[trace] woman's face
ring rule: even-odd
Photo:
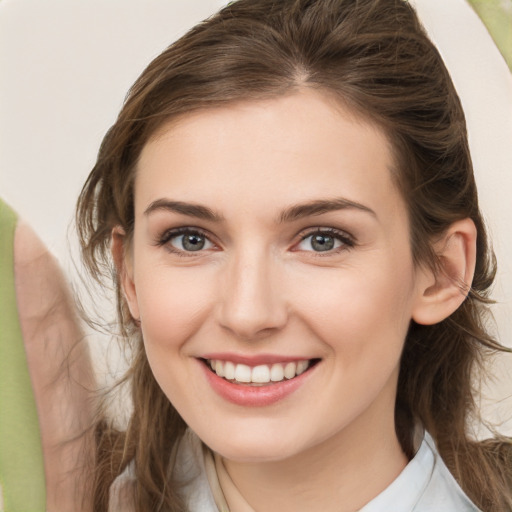
[[[392,179],[393,160],[384,134],[319,93],[307,90],[268,101],[242,103],[195,113],[165,127],[145,146],[138,165],[135,189],[135,230],[126,264],[125,291],[133,315],[140,319],[146,351],[154,376],[182,417],[207,445],[229,459],[250,461],[281,460],[335,440],[385,431],[393,432],[393,416],[399,361],[406,333],[423,291],[421,274],[412,263],[406,207]]]

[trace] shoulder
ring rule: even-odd
[[[397,512],[430,512],[434,511],[451,512],[481,512],[467,497],[447,468],[440,456],[433,440],[429,434],[425,432],[423,440],[416,454],[396,480],[378,496],[364,507],[359,512],[379,512],[390,510]]]
[[[463,512],[479,512],[479,509],[471,501],[464,492],[448,469],[438,452],[432,438],[426,432],[425,441],[434,457],[434,464],[432,474],[427,486],[418,503],[416,510],[420,512],[432,510],[441,510]]]
[[[185,433],[176,453],[174,478],[182,485],[183,494],[188,510],[206,512],[217,512],[217,507],[211,489],[205,464],[205,447],[196,434],[189,429]]]
[[[206,512],[218,512],[210,487],[205,466],[204,455],[204,446],[200,440],[191,430],[187,430],[179,443],[176,451],[169,462],[173,467],[173,479],[179,486],[183,498],[188,510]],[[109,512],[116,512],[120,510],[124,512],[134,512],[133,497],[133,492],[135,480],[134,464],[130,463],[121,475],[117,477],[110,489],[109,506]]]
[[[109,495],[109,506],[108,508],[109,512],[116,512],[120,511],[127,512],[135,512],[134,495],[133,495],[135,480],[133,462],[126,467],[126,468],[115,480],[110,488]]]

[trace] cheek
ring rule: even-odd
[[[150,264],[144,275],[140,274],[137,295],[141,316],[141,328],[146,354],[154,376],[163,391],[183,417],[187,417],[191,407],[189,396],[198,397],[195,403],[201,403],[202,395],[196,388],[197,384],[190,362],[190,352],[194,346],[190,342],[205,323],[211,301],[211,286],[207,286],[206,276],[196,269],[177,270]]]
[[[313,280],[295,293],[302,316],[318,338],[328,345],[328,349],[336,354],[341,353],[340,363],[349,369],[372,365],[378,367],[380,358],[394,365],[398,362],[412,314],[413,280],[406,277],[412,274],[406,264],[399,273],[391,264],[383,268],[379,266],[374,272],[368,265],[363,272],[355,269],[344,269],[328,274],[322,279]],[[304,289],[309,290],[305,295]]]
[[[186,342],[200,327],[211,303],[211,279],[204,275],[200,270],[192,268],[178,270],[156,265],[148,265],[144,273],[139,275],[136,284],[137,297],[141,318],[142,329],[145,342],[148,347],[165,349],[170,347],[177,348]]]
[[[320,293],[317,288],[302,304],[303,319],[317,339],[321,340],[328,354],[327,381],[333,383],[331,394],[326,394],[318,398],[318,407],[329,412],[335,426],[361,414],[377,396],[386,393],[385,406],[390,410],[394,408],[395,389],[399,363],[410,320],[411,298],[411,289],[409,280],[400,279],[390,271],[384,279],[381,273],[360,272],[348,273],[329,279],[329,285]]]

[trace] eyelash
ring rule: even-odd
[[[306,231],[300,234],[300,241],[293,246],[296,247],[309,238],[318,235],[326,235],[340,242],[342,245],[336,248],[324,251],[303,251],[312,253],[316,256],[323,257],[338,253],[353,248],[356,244],[355,240],[348,233],[332,228],[319,228],[310,228]],[[169,242],[174,238],[184,235],[188,235],[197,236],[205,239],[211,244],[215,246],[214,242],[212,242],[209,235],[201,229],[190,227],[182,227],[165,231],[156,241],[156,245],[161,247],[165,246],[168,251],[179,256],[186,257],[194,256],[195,252],[199,253],[204,252],[202,249],[195,251],[187,251],[175,248]],[[297,252],[301,249],[291,249]]]
[[[323,257],[339,253],[353,248],[356,244],[354,238],[347,233],[333,228],[323,228],[320,227],[316,228],[311,228],[307,230],[307,232],[301,234],[300,242],[294,246],[295,247],[307,239],[316,235],[326,235],[342,243],[341,246],[325,251],[304,251],[311,253],[316,257]]]
[[[156,246],[164,246],[170,252],[179,256],[186,257],[194,256],[195,252],[199,253],[203,252],[202,250],[194,251],[186,251],[175,248],[169,243],[172,239],[183,235],[196,236],[203,238],[213,245],[215,245],[210,239],[209,235],[200,229],[189,227],[182,227],[165,231],[157,240]]]

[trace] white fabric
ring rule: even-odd
[[[429,434],[425,433],[423,441],[415,456],[392,484],[369,503],[360,510],[360,512],[413,512],[478,512],[479,510],[467,497],[447,468],[436,449],[434,441]]]
[[[447,468],[440,456],[430,435],[425,433],[423,440],[415,456],[392,484],[358,512],[480,512],[465,494]],[[189,512],[229,512],[226,506],[215,504],[224,502],[211,462],[211,457],[206,457],[202,443],[196,435],[188,431],[180,445],[177,455],[176,463],[178,480],[189,481],[183,490]],[[133,509],[127,507],[125,499],[119,499],[133,477],[129,468],[115,482],[111,490],[110,512],[122,510],[128,512]]]

